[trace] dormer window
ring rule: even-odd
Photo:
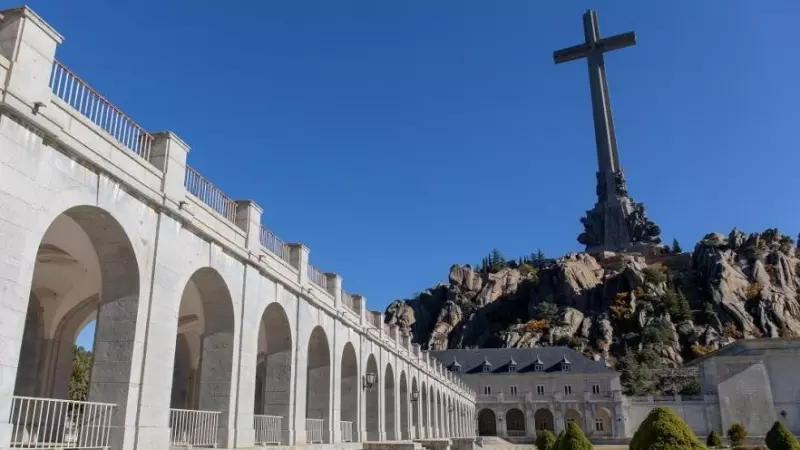
[[[453,362],[450,366],[449,368],[451,372],[456,373],[460,373],[461,369],[461,366],[455,358],[454,358]]]
[[[516,372],[517,368],[517,364],[515,360],[512,358],[508,363],[508,372]]]
[[[543,362],[537,354],[536,360],[534,363],[534,372],[543,372],[544,370],[544,364]]]
[[[561,370],[565,372],[571,371],[571,364],[569,360],[564,356],[561,361]]]
[[[484,373],[488,373],[492,371],[492,366],[490,362],[489,363],[488,358],[485,358],[485,359],[482,366],[482,372]]]

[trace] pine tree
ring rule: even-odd
[[[677,239],[673,239],[672,248],[672,253],[682,253],[682,249]]]
[[[706,443],[708,447],[713,448],[718,448],[723,446],[722,440],[720,434],[716,430],[712,430],[710,434],[708,435]]]
[[[770,450],[796,450],[800,449],[800,445],[791,431],[781,422],[777,420],[773,426],[766,435],[765,443]]]
[[[73,351],[73,370],[69,380],[68,393],[69,400],[82,401],[86,401],[88,395],[90,374],[92,366],[92,353],[80,346],[74,346]]]

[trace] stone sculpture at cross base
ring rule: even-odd
[[[580,219],[585,230],[578,236],[578,242],[585,246],[587,252],[594,253],[607,250],[614,251],[634,251],[641,250],[649,246],[657,246],[661,244],[660,227],[647,217],[643,203],[638,203],[628,196],[627,188],[623,172],[619,171],[615,175],[615,192],[606,196],[604,179],[599,172],[597,185],[598,201],[592,210],[587,211],[586,216]]]
[[[601,39],[595,11],[589,10],[583,16],[585,43],[554,52],[554,60],[556,64],[586,57],[588,65],[598,163],[597,182],[597,204],[581,219],[584,229],[577,240],[586,247],[586,251],[590,253],[605,251],[641,251],[660,244],[660,228],[646,216],[644,205],[636,202],[629,196],[623,172],[620,165],[604,62],[604,53],[634,45],[636,40],[634,31]]]

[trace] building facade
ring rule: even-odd
[[[250,200],[234,201],[187,164],[188,145],[171,132],[152,133],[143,129],[54,57],[63,38],[28,7],[3,10],[0,30],[0,90],[0,353],[0,447],[162,449],[170,446],[240,448],[272,444],[296,445],[462,436],[471,434],[475,395],[469,387],[392,326],[384,324],[382,314],[368,311],[365,297],[344,291],[341,276],[320,270],[309,262],[309,249],[301,244],[286,244],[261,223],[262,208]],[[90,383],[86,401],[69,400],[73,346],[78,332],[95,320]]]
[[[570,423],[578,424],[592,440],[624,439],[626,435],[623,421],[622,400],[619,374],[609,369],[601,362],[596,362],[567,347],[544,347],[524,349],[480,349],[436,351],[431,354],[441,361],[451,372],[459,375],[470,388],[478,393],[476,410],[477,434],[481,436],[499,436],[516,442],[529,442],[534,440],[538,431],[546,429],[557,433]]]

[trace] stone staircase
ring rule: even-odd
[[[499,437],[491,436],[484,436],[476,439],[476,447],[482,448],[488,450],[534,450],[536,449],[535,445],[531,443],[529,444],[515,443]]]

